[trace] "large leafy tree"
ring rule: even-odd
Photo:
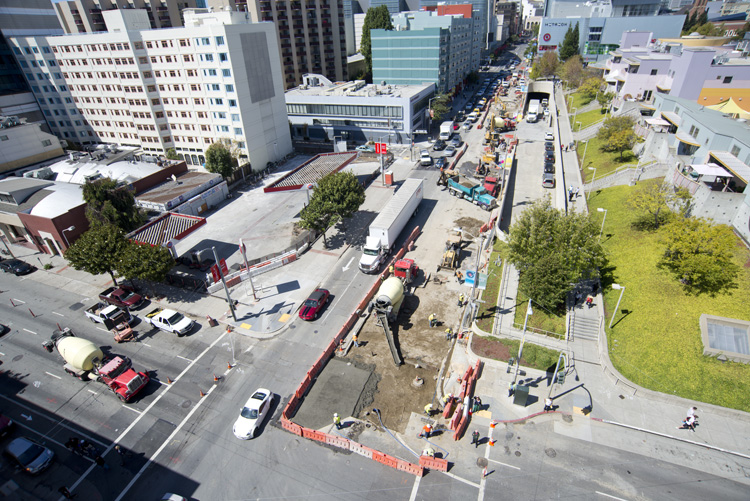
[[[107,225],[112,224],[126,232],[131,231],[141,225],[145,220],[144,216],[136,205],[133,193],[127,186],[119,186],[115,180],[108,178],[102,178],[83,184],[83,198],[87,205],[86,216],[92,226],[102,224]]]
[[[547,78],[557,74],[560,63],[557,54],[553,51],[545,51],[541,58],[539,58],[534,64],[530,76],[532,79]]]
[[[563,42],[559,50],[560,58],[561,60],[566,61],[571,57],[579,53],[579,23],[577,22],[574,29],[571,25],[566,32]]]
[[[170,148],[165,152],[165,157],[170,160],[179,160],[180,158],[179,154],[178,154],[174,148]]]
[[[431,105],[432,119],[434,122],[438,122],[451,111],[451,104],[450,99],[446,94],[440,94],[433,99]]]
[[[124,248],[117,266],[117,270],[120,275],[126,279],[131,280],[138,279],[156,283],[164,281],[169,271],[173,268],[175,263],[169,251],[164,247],[130,242]]]
[[[737,244],[736,238],[730,226],[713,224],[709,221],[698,218],[678,218],[666,225],[664,229],[666,248],[660,264],[673,272],[688,291],[695,293],[707,293],[713,295],[736,287],[736,278],[739,268],[732,260],[734,250]]]
[[[535,202],[523,212],[510,228],[510,233],[507,245],[507,258],[519,271],[521,276],[519,286],[521,292],[549,310],[563,311],[566,296],[581,279],[599,277],[599,271],[606,263],[605,253],[598,241],[599,225],[589,215],[572,212],[567,214],[552,207],[549,196]]]
[[[583,66],[583,62],[580,55],[574,55],[565,61],[560,68],[560,77],[567,86],[573,88],[578,88],[584,80],[586,73]]]
[[[206,170],[212,173],[217,173],[221,175],[225,178],[231,176],[233,168],[233,159],[230,151],[223,142],[217,141],[209,146],[205,152],[205,166]]]
[[[393,30],[391,16],[386,5],[380,5],[380,6],[368,9],[363,23],[360,49],[360,53],[364,56],[368,76],[372,74],[372,61],[371,38],[370,30],[377,29]]]
[[[682,36],[687,35],[691,33],[693,27],[696,26],[697,20],[697,9],[690,15],[686,16],[684,24],[682,30]]]
[[[579,87],[578,92],[585,96],[591,100],[595,99],[597,95],[600,91],[605,81],[600,77],[587,77]]]
[[[108,273],[116,286],[117,282],[114,272],[118,268],[122,255],[128,244],[121,229],[112,224],[98,224],[93,226],[76,240],[65,253],[65,257],[76,270],[82,270],[94,275]]]
[[[615,94],[611,92],[601,92],[597,94],[596,98],[601,107],[601,112],[604,113],[609,105],[615,97]]]
[[[685,218],[690,210],[691,196],[688,190],[684,189],[675,190],[673,186],[665,182],[655,183],[651,182],[642,184],[628,198],[627,205],[637,213],[635,225],[644,229],[655,230],[672,219],[676,211]]]
[[[356,212],[365,199],[364,187],[358,181],[355,175],[350,172],[340,172],[327,175],[320,180],[314,189],[309,203],[300,213],[300,226],[322,233],[326,245],[325,231],[339,220],[348,218]]]
[[[624,116],[607,118],[597,133],[597,137],[602,143],[602,148],[605,151],[612,151],[619,152],[621,160],[624,152],[631,149],[637,140],[637,136],[634,131],[634,120],[630,117]]]

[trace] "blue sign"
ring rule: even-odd
[[[476,275],[476,272],[473,270],[467,270],[465,276],[464,285],[468,285],[473,287]]]

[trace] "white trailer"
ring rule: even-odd
[[[534,99],[529,101],[528,109],[527,114],[527,122],[533,123],[537,121],[539,117],[540,107],[540,103],[538,99]]]
[[[359,264],[359,269],[366,273],[376,273],[392,249],[396,240],[410,218],[415,214],[420,203],[423,198],[423,180],[410,178],[405,180],[386,206],[370,225],[368,235]]]
[[[445,141],[449,140],[453,132],[454,122],[452,121],[444,121],[440,126],[440,130],[439,139]]]

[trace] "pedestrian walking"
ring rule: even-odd
[[[431,328],[437,323],[436,320],[436,316],[433,312],[428,318],[429,322],[429,327]]]
[[[697,423],[697,416],[694,414],[690,416],[683,420],[682,425],[677,427],[677,429],[689,429],[693,431],[695,431],[695,427]]]
[[[59,493],[66,499],[72,499],[78,494],[72,494],[66,486],[61,486],[58,490]]]
[[[553,410],[552,405],[553,407],[553,403],[551,398],[547,397],[546,399],[545,397],[544,410],[546,412],[551,411]]]
[[[579,304],[582,298],[582,295],[580,291],[577,291],[575,295],[575,303],[576,305]]]
[[[106,470],[108,470],[109,466],[105,461],[100,455],[97,455],[94,460],[97,466],[101,467]]]
[[[417,436],[420,438],[424,437],[425,438],[430,438],[432,431],[432,425],[428,423],[424,426],[423,427],[422,432]]]
[[[353,344],[355,347],[359,347],[358,338],[358,334],[355,333],[353,336]]]
[[[475,445],[475,450],[478,446],[480,441],[480,432],[479,434],[478,430],[474,430],[472,434],[472,440],[473,441],[470,443]]]
[[[576,187],[575,193],[575,197],[577,198],[579,197],[580,187],[579,185],[578,187]]]
[[[338,430],[340,430],[342,426],[341,424],[341,420],[340,416],[336,413],[334,413],[333,418],[333,422],[337,429]]]
[[[114,446],[114,449],[117,453],[121,460],[121,466],[125,466],[125,459],[130,454],[126,451],[125,451],[119,444]]]
[[[687,412],[687,417],[695,416],[695,411],[699,410],[694,406],[690,408],[689,408]]]
[[[463,293],[461,294],[460,295],[458,301],[458,308],[463,307],[465,301],[465,297]]]
[[[448,327],[445,332],[446,334],[446,339],[447,341],[451,341],[453,336],[453,332],[451,328],[449,327]]]

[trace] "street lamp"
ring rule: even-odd
[[[599,212],[603,212],[604,214],[601,230],[600,229],[599,241],[600,241],[603,231],[604,225],[606,220],[607,210],[602,208],[597,208],[598,213]]]
[[[527,324],[529,316],[533,314],[533,311],[531,307],[531,299],[528,300],[527,310],[524,323],[522,338],[519,348],[518,356],[516,362],[516,368],[513,380],[513,386],[515,386],[520,366],[520,361],[522,356],[522,352],[525,340],[525,336],[527,329]]]
[[[609,327],[611,329],[615,317],[618,310],[624,293],[625,287],[615,283],[612,283],[612,288],[616,290],[621,290],[621,292],[615,309],[613,313],[612,318],[610,322]]]
[[[595,179],[596,169],[596,167],[588,167],[589,170],[593,170],[594,172],[594,173],[591,180],[592,187],[593,189],[593,183]],[[592,189],[589,189],[588,193],[587,194],[587,201],[589,200]]]
[[[65,234],[66,230],[67,231],[69,232],[74,230],[77,228],[73,225],[71,225],[71,226],[67,228],[62,230],[62,235],[66,242],[67,248],[71,247],[70,246],[69,242]]]
[[[581,121],[577,121],[574,123],[578,124],[578,131],[580,132],[582,124]]]
[[[586,143],[586,145],[584,149],[584,152],[581,163],[581,167],[585,167],[585,158],[587,150],[587,146],[588,146],[589,141],[588,139],[584,141],[582,141]]]

